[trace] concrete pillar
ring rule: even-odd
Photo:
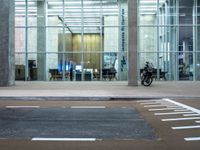
[[[44,1],[37,1],[37,27],[38,25],[37,32],[37,53],[38,51],[37,58],[37,79],[41,81],[44,81],[46,78],[46,53],[45,55],[46,47],[46,27],[45,29],[46,21],[46,2]]]
[[[14,35],[15,30],[14,17],[14,0],[0,0],[1,7],[0,8],[0,86],[7,86],[14,85],[15,83],[15,64],[14,45]]]
[[[129,32],[128,39],[128,63],[129,61],[128,70],[128,85],[131,86],[136,86],[138,85],[137,76],[137,42],[137,0],[128,0],[128,34]]]

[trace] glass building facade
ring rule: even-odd
[[[16,80],[35,80],[44,81],[48,80],[75,81],[108,80],[127,80],[127,0],[15,0],[15,21],[16,25],[15,29],[16,33],[15,40],[16,76]]]
[[[157,70],[157,78],[158,80],[165,76],[166,80],[200,80],[200,42],[199,38],[200,32],[199,23],[200,0],[140,0],[138,2],[138,8],[139,34],[138,41],[139,47],[140,65],[143,66],[145,61],[153,62],[154,65]]]
[[[128,11],[127,0],[15,0],[15,61],[16,67],[15,72],[16,76],[16,80],[27,80],[50,81],[60,80],[61,81],[100,81],[104,80],[115,81],[126,81],[128,77],[128,67],[132,66],[128,62]],[[187,80],[200,80],[200,42],[199,38],[200,28],[199,8],[200,0],[137,0],[138,16],[138,43],[137,41],[138,49],[138,76],[146,61],[152,62],[155,68],[155,78],[158,80],[172,81]]]

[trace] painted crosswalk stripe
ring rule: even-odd
[[[163,113],[155,113],[153,114],[158,116],[161,115],[170,115],[183,114],[190,114],[194,112],[190,112],[186,111],[188,112],[177,112]]]
[[[161,111],[170,110],[174,110],[183,109],[179,107],[172,107],[170,108],[163,108],[153,109],[149,109],[149,111]]]
[[[40,106],[6,106],[6,108],[40,108]]]
[[[184,114],[183,116],[187,117],[194,116],[200,116],[200,114]]]
[[[200,118],[200,117],[187,117],[183,118],[172,118],[166,119],[162,119],[160,120],[164,122],[171,121],[179,121],[192,120],[199,120]]]
[[[144,107],[146,108],[155,107],[174,107],[176,105],[145,105]]]
[[[95,141],[98,139],[94,138],[32,138],[31,142],[32,141]]]
[[[186,109],[180,109],[178,110],[173,110],[176,112],[189,111]]]
[[[149,102],[147,103],[139,103],[142,105],[151,105],[158,104],[162,104],[159,102]]]
[[[200,137],[187,137],[189,138],[184,138],[185,141],[200,141]]]
[[[192,111],[198,114],[200,114],[200,110],[197,109],[184,104],[182,104],[178,102],[168,99],[162,99],[168,102],[170,102],[175,105],[177,105],[184,108]]]
[[[174,127],[170,127],[174,130],[178,130],[187,129],[195,129],[200,128],[200,125],[196,125],[198,126],[184,126]]]
[[[138,100],[137,102],[139,103],[152,102],[162,102],[162,100]]]
[[[104,106],[72,106],[69,108],[76,109],[80,109],[82,108],[87,109],[103,109],[107,107]]]
[[[175,105],[168,105],[165,107],[169,108],[178,107],[181,108],[179,106]],[[183,109],[183,108],[182,107],[182,109]]]

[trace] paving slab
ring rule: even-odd
[[[70,81],[62,82],[57,81],[53,82],[44,82],[36,81],[34,82],[16,82],[16,86],[6,87],[0,87],[0,99],[3,100],[9,99],[32,100],[115,100],[123,98],[129,99],[133,99],[158,98],[168,97],[169,98],[200,98],[199,88],[200,90],[200,82],[195,81],[154,81],[150,87],[145,87],[139,84],[138,86],[128,86],[128,83],[124,81],[109,81],[75,82],[68,82]]]

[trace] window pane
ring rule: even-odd
[[[35,26],[39,25],[37,24],[38,18],[37,20],[38,16],[39,16],[41,20],[41,16],[43,20],[45,20],[44,15],[45,17],[44,12],[44,11],[39,14],[40,11],[37,10],[40,10],[42,6],[44,6],[45,3],[44,2],[40,2],[33,0],[28,0],[27,6],[28,20],[28,26]]]
[[[150,0],[152,1],[146,0],[139,0],[139,21],[141,25],[154,25],[156,23],[157,11],[158,4],[156,3],[159,1],[155,0]]]
[[[26,43],[25,36],[25,28],[15,28],[15,52],[25,52],[25,41]]]
[[[36,53],[38,49],[37,48],[37,39],[42,37],[38,37],[38,33],[37,35],[38,31],[38,28],[29,28],[28,31],[28,50],[27,48],[28,52],[35,52]]]
[[[15,26],[25,26],[25,22],[26,12],[26,5],[25,0],[21,1],[15,1]]]
[[[48,34],[47,43],[48,43],[47,46],[47,52],[61,52],[62,50],[63,45],[62,44],[62,40],[63,28],[54,27],[50,27],[48,28],[47,29],[47,36]]]

